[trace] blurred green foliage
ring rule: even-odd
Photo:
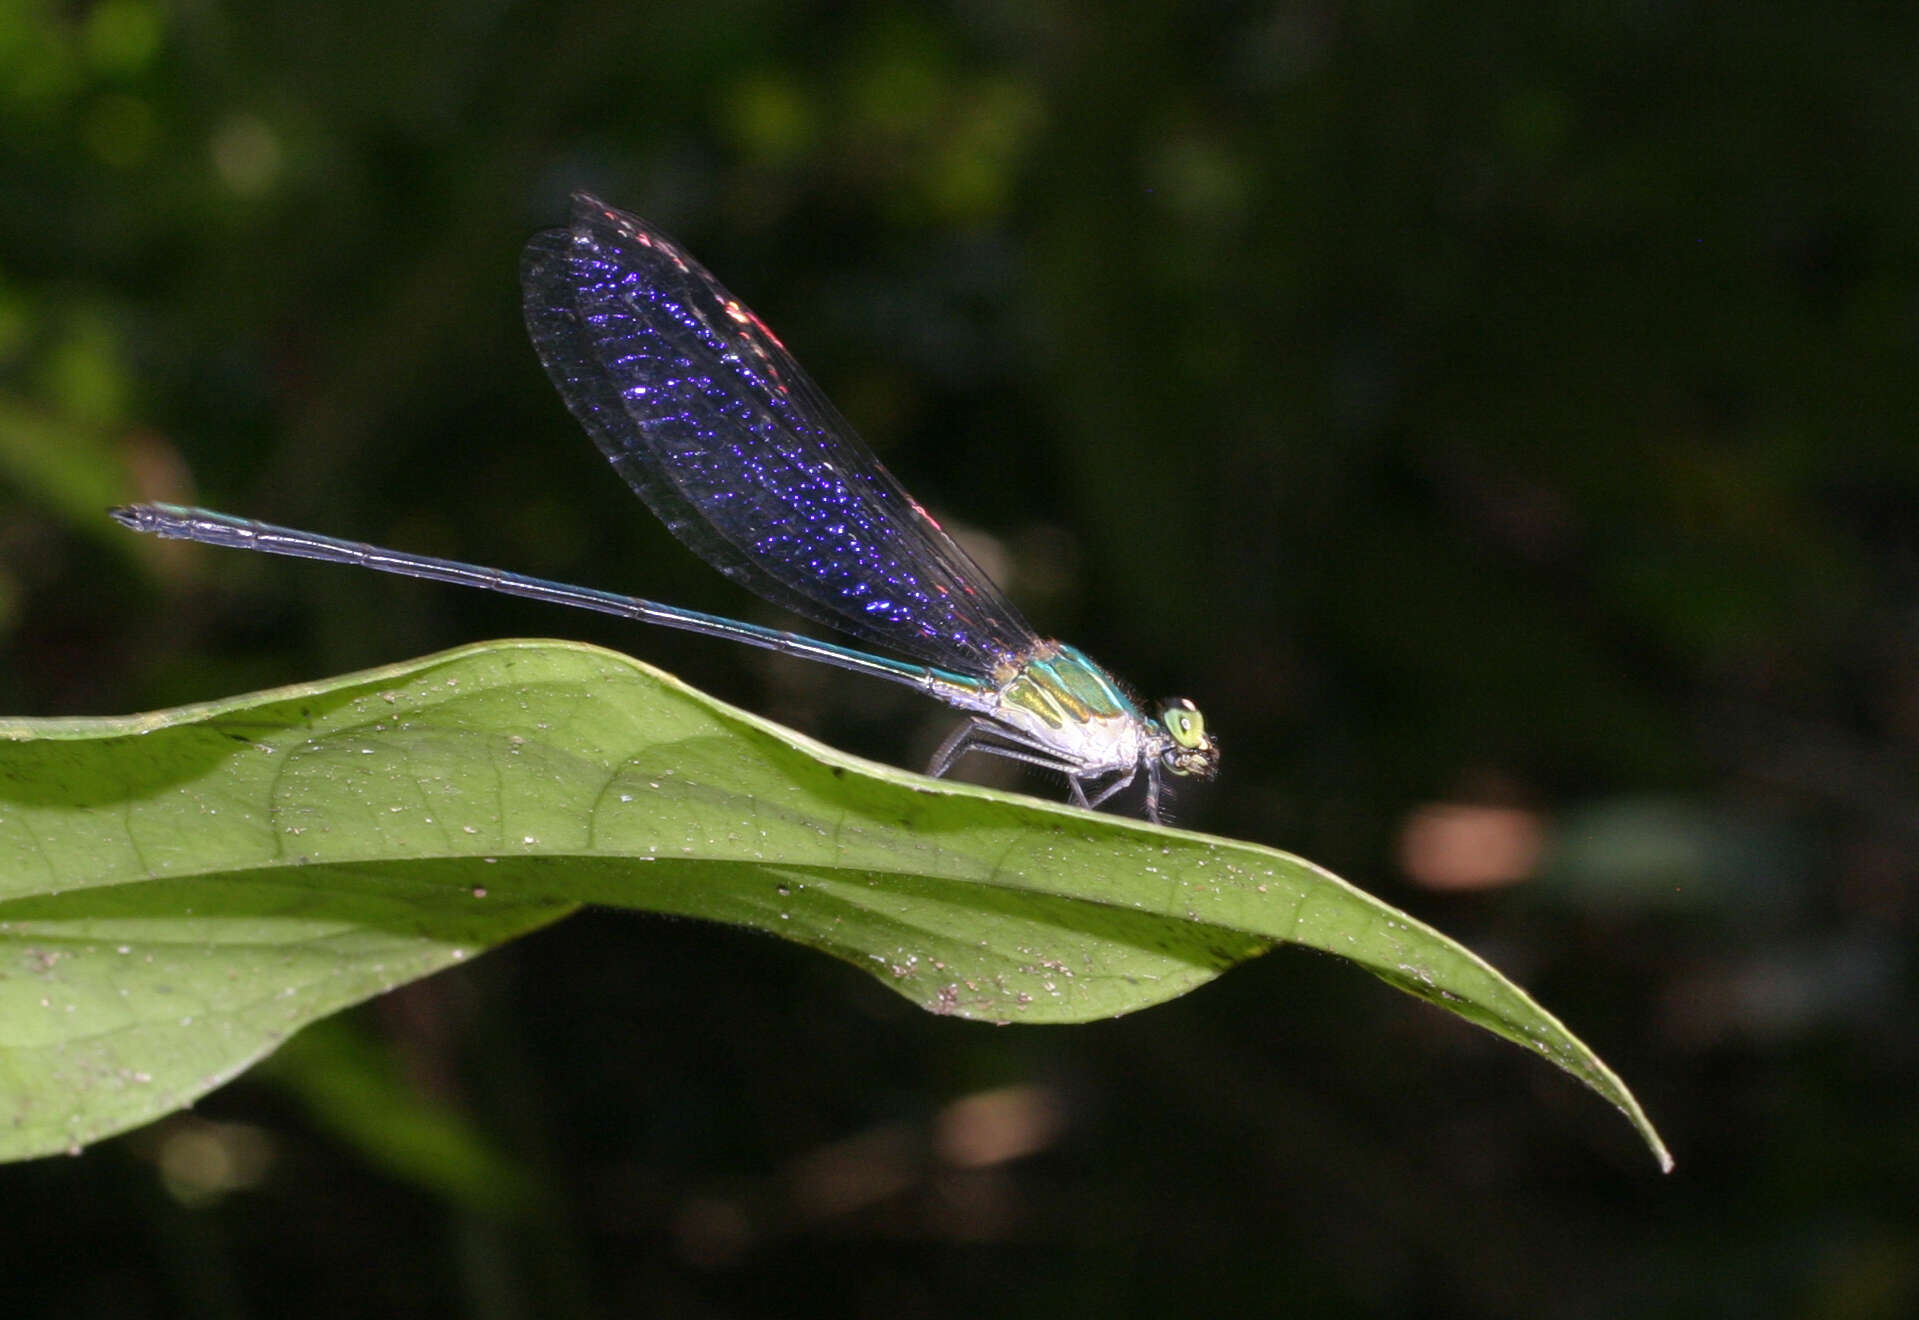
[[[363,1021],[563,1206],[536,1230],[507,1228],[363,1161],[259,1082],[209,1105],[276,1143],[261,1184],[187,1206],[138,1147],[8,1173],[12,1277],[44,1308],[103,1315],[276,1309],[708,1314],[1209,1313],[1905,1316],[1919,1298],[1912,951],[1919,830],[1919,447],[1910,436],[1919,330],[1919,10],[1756,4],[969,6],[31,3],[0,9],[0,697],[15,714],[113,713],[337,672],[484,636],[553,632],[621,647],[847,748],[913,764],[946,725],[907,697],[689,640],[366,575],[141,544],[88,512],[110,498],[169,497],[753,617],[769,617],[674,543],[605,470],[553,398],[517,324],[516,252],[584,186],[672,231],[767,319],[924,502],[984,533],[1033,617],[1144,686],[1193,695],[1226,742],[1225,776],[1182,803],[1187,821],[1311,855],[1495,954],[1636,1084],[1681,1159],[1676,1180],[1649,1188],[1629,1140],[1555,1082],[1334,971],[1279,958],[1177,1006],[1086,1032],[993,1032],[896,1016],[848,977],[734,935],[604,918],[539,937],[508,958]],[[1520,809],[1545,839],[1528,884],[1493,894],[1422,893],[1406,822],[1433,802]],[[1067,1135],[1027,1162],[961,1169],[921,1147],[957,1096],[1019,1082],[1062,1096]],[[880,1194],[807,1200],[825,1166]]]

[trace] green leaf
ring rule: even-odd
[[[1123,1014],[1175,997],[1281,941],[1323,949],[1543,1055],[1622,1109],[1666,1167],[1665,1148],[1622,1082],[1550,1015],[1471,952],[1304,860],[1273,850],[911,774],[856,759],[718,702],[641,663],[597,648],[553,642],[495,642],[331,680],[135,717],[20,721],[0,726],[0,1158],[69,1150],[180,1108],[262,1057],[300,1026],[596,902],[754,927],[840,956],[929,1011],[998,1022],[1065,1023]]]

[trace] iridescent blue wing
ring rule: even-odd
[[[534,345],[567,405],[622,476],[676,535],[721,571],[773,603],[926,663],[986,678],[1030,652],[1040,640],[993,583],[886,470],[767,327],[692,258],[636,217],[579,193],[570,229],[544,232],[529,243],[521,263],[525,316]]]

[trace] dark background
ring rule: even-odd
[[[1616,1113],[1534,1059],[1329,960],[1282,949],[1178,1003],[1086,1029],[1002,1029],[920,1016],[852,970],[775,940],[594,912],[321,1027],[187,1115],[79,1155],[0,1170],[0,1287],[7,1315],[925,1316],[1155,1314],[1906,1317],[1919,1308],[1919,1035],[1913,1013],[1919,746],[1919,9],[1761,3],[1182,5],[195,3],[109,0],[0,9],[0,708],[11,714],[119,713],[323,676],[492,636],[562,635],[616,646],[857,752],[917,765],[951,720],[909,694],[698,639],[342,569],[140,542],[100,513],[125,498],[171,498],[775,622],[671,539],[617,481],[555,400],[519,324],[517,251],[584,186],[673,232],[767,319],[924,503],[970,529],[1041,630],[1079,643],[1147,691],[1194,696],[1225,743],[1223,777],[1179,801],[1182,823],[1301,852],[1465,940],[1535,992],[1635,1087],[1680,1161],[1664,1179]],[[980,1095],[1008,1102],[1026,1145],[969,1162],[948,1139]]]

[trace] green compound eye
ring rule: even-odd
[[[1202,716],[1190,700],[1180,699],[1167,703],[1161,713],[1161,721],[1176,745],[1183,749],[1194,750],[1205,746],[1207,741]]]
[[[1190,700],[1174,699],[1163,703],[1157,710],[1158,722],[1164,730],[1168,745],[1160,750],[1161,764],[1174,775],[1210,779],[1216,775],[1220,757],[1219,747],[1206,732],[1202,716]]]

